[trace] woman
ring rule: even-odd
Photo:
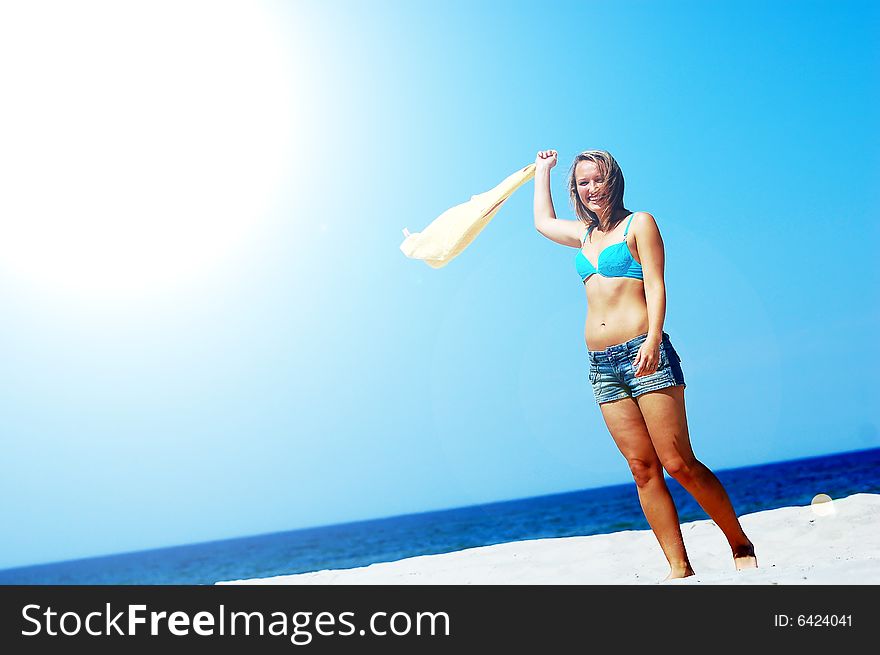
[[[654,217],[646,212],[629,212],[623,204],[624,178],[615,159],[600,149],[577,154],[570,173],[569,191],[578,220],[557,220],[550,191],[550,170],[558,163],[555,150],[544,150],[536,155],[534,214],[536,230],[553,241],[579,249],[575,264],[584,283],[588,309],[585,337],[589,358],[589,379],[608,430],[629,465],[636,484],[642,509],[669,563],[671,571],[665,580],[694,575],[683,541],[676,508],[664,480],[663,468],[692,495],[724,533],[730,545],[737,570],[758,567],[752,543],[744,533],[725,490],[715,475],[694,456],[689,440],[684,399],[685,382],[678,355],[663,327],[666,305],[663,243]]]

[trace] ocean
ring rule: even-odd
[[[600,488],[437,511],[150,550],[0,570],[0,584],[105,585],[125,584],[144,585],[184,584],[207,585],[220,581],[274,576],[330,569],[343,569],[518,540],[600,534],[625,530],[650,530],[641,510],[634,482]],[[728,492],[738,515],[786,506],[807,506],[816,494],[824,493],[837,500],[855,493],[880,493],[880,448],[725,470],[714,470]],[[709,518],[696,502],[674,479],[666,477],[682,523]]]

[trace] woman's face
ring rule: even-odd
[[[605,181],[602,177],[598,168],[594,162],[588,161],[579,161],[575,168],[575,180],[579,197],[582,203],[591,211],[598,214],[604,206],[605,201],[604,196],[604,189]]]

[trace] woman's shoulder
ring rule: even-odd
[[[631,213],[630,224],[631,229],[639,225],[649,223],[656,226],[656,221],[654,217],[651,213],[644,211],[634,211]]]

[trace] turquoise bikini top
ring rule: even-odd
[[[598,273],[605,277],[627,277],[643,280],[643,273],[641,265],[635,261],[626,240],[627,234],[634,215],[634,212],[630,217],[624,232],[623,241],[606,247],[598,255],[598,270],[587,259],[583,253],[584,243],[588,240],[593,227],[589,228],[581,244],[581,248],[576,256],[576,268],[584,283],[591,275]]]

